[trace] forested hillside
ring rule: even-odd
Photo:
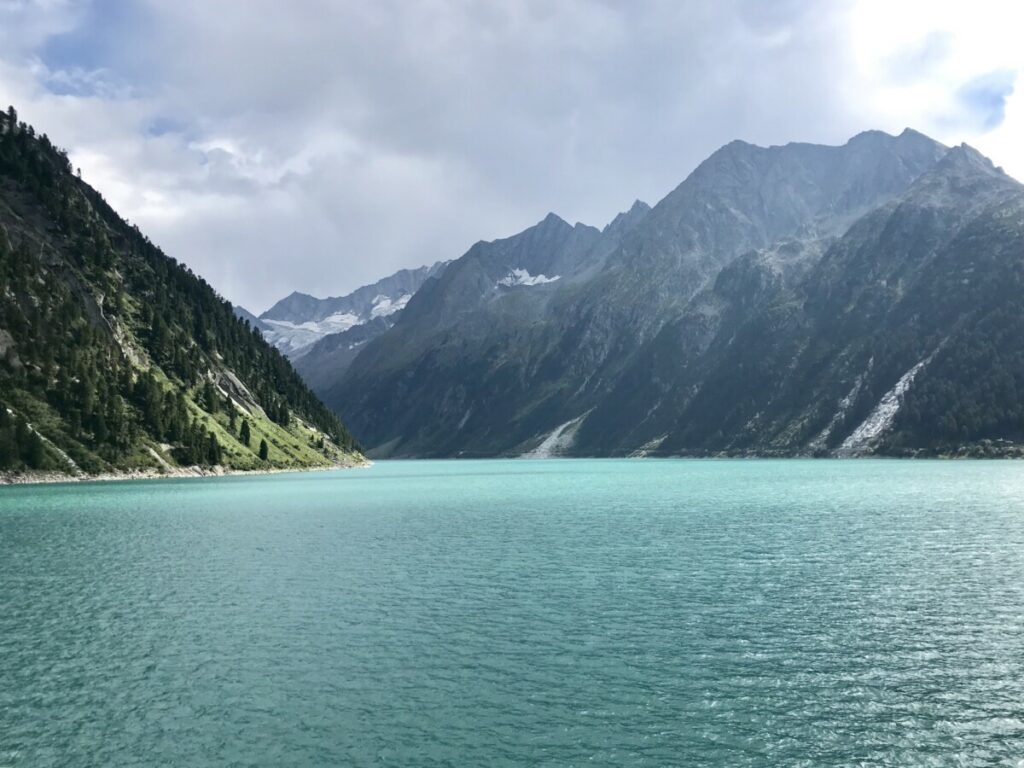
[[[75,175],[65,153],[19,120],[13,106],[0,121],[0,469],[47,470],[83,474],[130,469],[173,471],[176,467],[199,466],[244,469],[325,466],[359,460],[356,442],[334,414],[320,403],[281,355],[202,279],[162,252],[135,227],[122,220],[97,192]]]

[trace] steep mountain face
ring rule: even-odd
[[[943,411],[931,409],[910,429],[905,420],[917,410],[912,404],[936,370],[931,364],[962,346],[949,343],[975,324],[974,314],[987,315],[1003,302],[990,290],[999,271],[1011,286],[1021,258],[1020,217],[1002,231],[1009,242],[1016,236],[1018,256],[1006,259],[1013,247],[991,243],[977,253],[990,260],[982,272],[964,255],[963,237],[978,228],[995,237],[990,221],[998,210],[1011,223],[1023,189],[968,147],[951,150],[900,197],[861,218],[796,280],[787,280],[774,252],[751,253],[722,270],[711,289],[645,347],[634,376],[612,392],[580,430],[579,442],[595,452],[810,454],[957,450],[958,445],[990,439],[1017,439],[1019,428],[1006,410],[1016,408],[1016,396],[1001,401],[999,418],[990,420],[986,429],[940,435],[921,426],[946,419]],[[964,302],[958,298],[974,280],[988,286]],[[982,373],[989,380],[1008,374],[1001,363]],[[956,266],[950,255],[955,252],[966,262]],[[953,384],[947,373],[939,390]],[[1005,256],[992,261],[994,250]]]
[[[439,273],[447,262],[438,262],[430,266],[402,270],[371,285],[364,286],[345,296],[322,299],[295,292],[278,302],[256,319],[247,318],[252,326],[260,329],[266,339],[293,360],[310,352],[316,343],[327,336],[344,333],[359,326],[369,326],[360,334],[365,338],[369,331],[388,328],[411,297],[427,279]],[[336,340],[327,347],[332,349],[342,342]],[[385,323],[375,322],[383,318]]]
[[[313,391],[318,393],[328,389],[343,377],[366,343],[387,331],[394,323],[395,315],[389,316],[378,316],[342,332],[329,334],[308,347],[302,354],[292,360],[292,364]]]
[[[189,270],[163,254],[138,231],[119,218],[98,193],[72,174],[66,155],[21,122],[12,108],[0,121],[0,469],[56,471],[82,475],[128,469],[172,471],[189,465],[241,469],[331,466],[360,460],[354,440],[337,418],[308,389],[282,355],[236,317],[231,306]]]
[[[341,381],[323,394],[379,455],[550,455],[867,453],[954,450],[962,444],[1018,439],[1016,387],[1024,387],[1010,297],[1020,269],[1020,186],[968,147],[949,149],[909,129],[897,137],[870,131],[837,148],[798,144],[763,149],[736,141],[715,153],[654,208],[621,216],[602,232],[549,219],[514,238],[476,246],[418,292],[393,328],[364,346]],[[949,376],[960,364],[983,375],[970,379]],[[981,345],[982,328],[990,330],[1006,326]]]
[[[538,321],[561,311],[553,302],[564,296],[575,294],[602,272],[620,239],[633,230],[622,226],[606,232],[580,224],[573,226],[552,214],[524,232],[504,240],[478,243],[437,278],[426,282],[399,317],[394,328],[366,345],[356,358],[343,383],[372,370],[374,381],[389,381],[372,403],[380,425],[395,435],[418,433],[417,441],[442,454],[459,450],[459,437],[441,426],[445,420],[465,424],[473,417],[471,401],[484,387],[494,387],[480,402],[490,408],[498,424],[521,400],[539,396],[548,385],[543,376],[530,380],[518,374],[524,367],[537,364],[519,352],[532,348],[549,353],[550,336]],[[505,370],[496,370],[492,364],[498,349],[504,355]],[[345,396],[332,388],[324,393],[336,404]],[[647,218],[641,204],[634,219],[638,222]],[[413,397],[424,409],[413,408],[403,400]]]

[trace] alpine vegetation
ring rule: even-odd
[[[0,469],[48,471],[76,476],[132,470],[159,473],[218,471],[222,469],[274,469],[336,466],[361,461],[354,438],[334,414],[322,404],[279,353],[200,277],[164,254],[137,229],[120,218],[95,191],[74,174],[65,153],[18,119],[13,107],[0,117]]]

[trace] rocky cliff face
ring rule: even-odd
[[[963,442],[1013,436],[1018,430],[1009,418],[991,430],[942,438],[902,427],[905,409],[933,374],[932,363],[948,354],[947,343],[975,323],[974,316],[992,311],[1001,301],[985,289],[968,304],[956,301],[958,272],[948,254],[961,248],[965,229],[983,226],[992,209],[1019,203],[1022,188],[966,147],[952,150],[910,186],[903,195],[868,212],[789,281],[774,252],[749,253],[722,270],[709,292],[646,346],[640,368],[658,373],[618,388],[586,422],[579,441],[600,452],[630,452],[636,443],[658,453],[840,453],[846,455],[899,450],[948,450]],[[991,282],[996,263],[971,279]],[[699,337],[705,341],[682,356],[678,351]],[[971,408],[965,403],[948,403],[952,409]],[[997,269],[1016,270],[1012,260]],[[1003,375],[994,367],[985,377]],[[949,303],[959,304],[959,311],[949,312]]]
[[[514,238],[478,244],[415,294],[393,328],[365,344],[340,382],[317,381],[326,399],[352,422],[360,437],[380,455],[516,455],[536,452],[572,455],[691,454],[841,454],[931,452],[1023,439],[1016,388],[1024,386],[1012,299],[1021,266],[1021,186],[967,146],[949,149],[910,129],[897,136],[868,131],[839,147],[794,144],[766,149],[735,141],[715,153],[651,210],[640,203],[601,231],[550,217]],[[974,372],[970,378],[955,374],[958,366]]]

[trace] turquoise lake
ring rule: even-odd
[[[511,766],[1018,766],[1024,758],[1024,463],[860,460],[383,461],[366,470],[244,477],[0,488],[0,766],[311,766],[322,765]]]

